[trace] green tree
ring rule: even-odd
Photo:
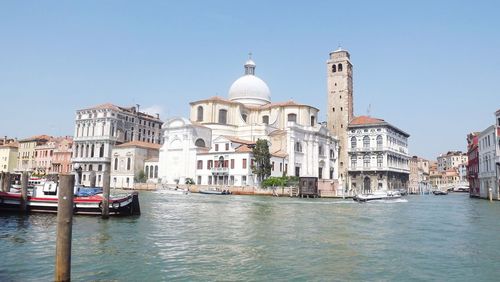
[[[141,183],[145,183],[147,179],[145,172],[142,170],[140,170],[137,174],[135,178],[135,182]]]
[[[271,155],[269,149],[268,140],[258,139],[254,148],[253,149],[253,155],[255,159],[255,164],[253,168],[252,166],[253,173],[257,175],[258,180],[261,182],[265,179],[271,175]]]
[[[285,186],[287,182],[287,178],[285,177],[270,177],[262,181],[261,185],[264,187],[280,187]]]

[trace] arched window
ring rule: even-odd
[[[288,114],[287,118],[288,122],[296,122],[297,120],[297,115],[294,113],[290,113],[292,114]]]
[[[376,139],[377,141],[377,147],[380,148],[383,146],[383,139],[381,135],[378,135]]]
[[[199,122],[203,121],[203,117],[204,111],[203,113],[203,108],[202,106],[198,106],[197,111],[197,119],[195,119]]]
[[[244,121],[247,122],[247,114],[243,113],[241,116]]]
[[[369,136],[364,136],[363,141],[363,148],[365,148],[365,149],[370,147],[370,140]]]
[[[86,148],[86,157],[89,157],[90,149],[90,145],[87,145]]]
[[[351,140],[351,148],[356,148],[357,146],[357,141],[356,137],[352,137]]]
[[[130,170],[131,168],[131,158],[127,158],[127,170]]]
[[[370,167],[370,155],[365,155],[363,159],[363,166],[366,167]]]
[[[351,156],[351,168],[355,169],[357,165],[357,157],[355,156]]]
[[[118,158],[115,158],[114,163],[114,170],[116,171],[118,168]]]
[[[79,151],[79,145],[76,145],[75,149],[75,153],[74,157],[77,158],[78,158],[78,152],[79,154],[78,149]]]
[[[158,178],[158,166],[156,165],[155,167],[154,178]]]
[[[205,141],[202,139],[200,138],[195,141],[195,146],[200,147],[206,147]]]
[[[153,166],[150,166],[149,178],[153,178],[154,175]]]
[[[267,124],[269,124],[269,116],[265,115],[263,116],[262,117],[262,123]]]
[[[145,174],[146,178],[149,178],[149,166],[146,166],[145,170]]]
[[[380,153],[377,157],[377,164],[378,168],[381,168],[383,165],[383,155],[381,154]]]
[[[315,116],[311,116],[310,120],[311,126],[314,126],[315,124]]]
[[[218,167],[224,167],[224,157],[221,156],[220,158],[219,156]]]
[[[343,69],[343,67],[341,63],[339,63],[338,66],[338,70],[340,73]]]
[[[334,63],[332,66],[332,72],[335,73],[336,71],[336,66]]]
[[[91,151],[90,156],[91,158],[94,157],[94,150],[95,146],[93,144],[91,147]]]
[[[99,153],[99,157],[102,157],[100,158],[104,157],[104,145],[101,145],[100,148]]]
[[[227,110],[223,109],[220,109],[219,112],[218,120],[219,124],[227,124]]]

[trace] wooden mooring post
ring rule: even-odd
[[[96,187],[96,175],[95,171],[91,171],[89,179],[90,183],[90,187]]]
[[[110,175],[109,171],[106,170],[103,174],[103,191],[102,210],[102,218],[105,219],[109,218],[109,206],[110,186]]]
[[[2,177],[1,188],[3,192],[10,192],[10,173],[8,172],[4,173],[3,172]]]
[[[20,210],[25,213],[26,213],[28,209],[27,208],[27,190],[29,177],[28,172],[23,172],[21,178],[21,199]]]
[[[61,174],[59,180],[59,192],[58,201],[57,224],[56,254],[55,271],[54,281],[70,281],[71,277],[71,248],[72,234],[73,204],[74,175],[66,174]]]

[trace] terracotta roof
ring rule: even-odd
[[[246,145],[242,145],[237,148],[236,148],[235,152],[242,153],[249,153],[253,152],[252,148],[251,148]]]
[[[138,147],[150,149],[154,149],[159,150],[161,147],[161,145],[159,144],[145,142],[139,141],[133,141],[125,143],[117,146],[115,146],[120,148],[131,147]]]
[[[48,141],[53,137],[46,135],[37,135],[35,136],[29,137],[18,141],[21,142],[25,142],[36,141],[41,140]]]
[[[0,148],[18,148],[19,146],[18,142],[10,142],[12,143],[3,144],[5,145],[0,145]]]
[[[240,139],[236,137],[230,136],[222,136],[234,143],[246,144],[247,145],[253,145],[257,143],[253,141]]]
[[[146,159],[145,162],[158,162],[159,160],[159,158],[149,158],[151,159]]]
[[[283,158],[287,157],[288,155],[285,151],[279,150],[273,153],[271,153],[271,155],[276,157]]]
[[[209,98],[196,101],[190,103],[191,105],[202,102],[213,102],[213,101],[226,103],[235,104],[240,104],[242,103],[232,101],[222,97],[218,96],[214,96]]]
[[[352,121],[348,124],[351,125],[360,125],[377,124],[383,123],[386,122],[382,119],[374,118],[367,116],[358,116],[351,120]]]
[[[296,103],[295,101],[291,100],[283,102],[279,102],[266,104],[265,105],[257,106],[246,105],[242,103],[233,101],[219,96],[214,96],[209,98],[196,101],[190,103],[191,105],[202,102],[220,102],[230,104],[239,104],[247,108],[260,110],[267,109],[274,107],[294,106],[301,107],[311,107],[317,109],[316,107],[311,106],[304,104]]]
[[[310,107],[318,110],[320,110],[315,107],[309,105],[303,104],[298,103],[292,100],[288,100],[290,101],[281,102],[271,103],[265,105],[259,106],[250,106],[249,108],[263,109],[267,109],[275,107],[284,107],[288,106],[305,107]]]

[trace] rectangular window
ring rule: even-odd
[[[213,168],[213,161],[212,160],[208,160],[207,163],[207,169],[209,169]]]
[[[254,159],[251,159],[251,162],[250,167],[253,168],[254,166]]]
[[[218,151],[219,150],[219,146],[218,145],[220,144],[215,144],[215,151]]]
[[[225,150],[228,151],[229,151],[229,143],[226,143],[225,146]]]
[[[197,176],[197,184],[200,185],[201,183],[201,176]]]
[[[281,162],[280,164],[280,172],[282,172],[283,168],[283,164]]]
[[[275,162],[272,162],[272,171],[274,171],[275,167]]]
[[[231,159],[231,169],[234,169],[235,167],[235,160],[233,159]]]
[[[212,176],[208,176],[208,184],[211,185],[212,183]]]
[[[242,168],[245,169],[247,168],[247,159],[243,159]]]
[[[242,185],[246,185],[247,176],[246,178],[246,176],[242,176]]]
[[[203,170],[203,161],[202,160],[198,160],[197,163],[197,169],[201,170],[202,168]]]

